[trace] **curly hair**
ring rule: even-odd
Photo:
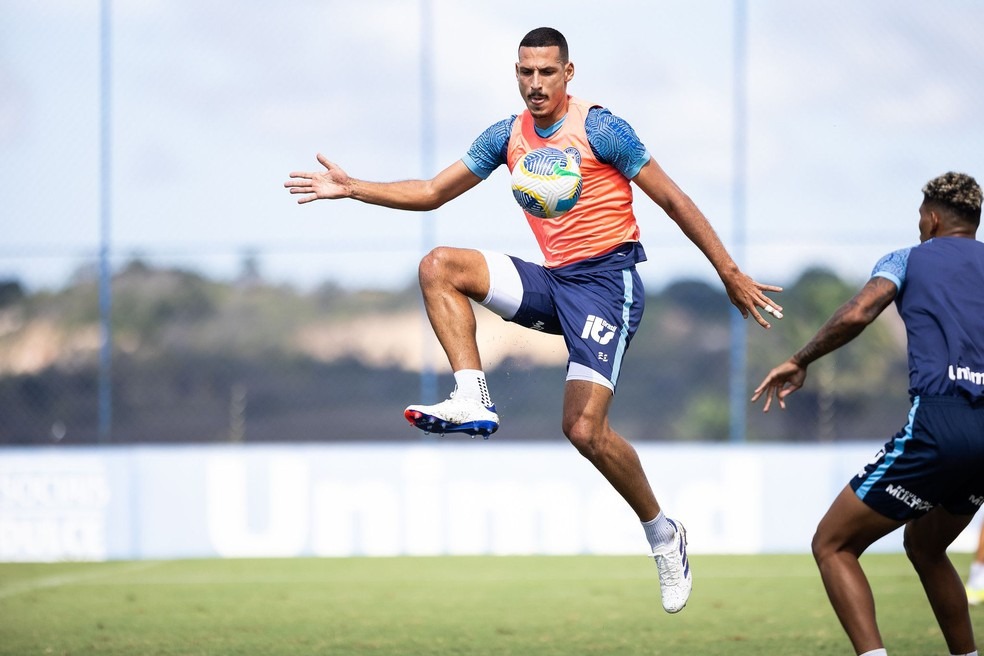
[[[948,172],[929,181],[923,188],[924,201],[949,210],[956,216],[978,227],[980,221],[982,202],[982,192],[981,188],[974,178],[967,174],[952,172]]]

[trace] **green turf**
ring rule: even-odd
[[[0,654],[111,655],[356,654],[406,656],[443,654],[540,656],[611,655],[794,655],[851,654],[850,647],[830,609],[810,556],[694,556],[695,588],[688,607],[679,615],[667,615],[660,606],[655,566],[638,557],[472,557],[243,560],[33,564],[0,564]],[[892,656],[946,654],[946,649],[917,580],[903,555],[868,555],[862,559],[875,590],[882,631]],[[984,625],[984,608],[973,612],[978,635]],[[953,557],[961,571],[969,565],[969,555]]]

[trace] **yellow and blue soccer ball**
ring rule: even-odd
[[[542,219],[558,217],[573,208],[578,200],[582,190],[582,178],[578,159],[576,153],[562,151],[555,148],[546,147],[529,151],[515,166],[512,173],[512,192],[517,202],[525,212]]]

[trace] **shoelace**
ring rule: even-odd
[[[656,559],[658,572],[659,577],[661,584],[676,584],[683,576],[683,572],[682,559],[671,558],[671,554],[675,553],[676,543],[669,545],[671,549],[660,551],[655,551],[650,555]]]

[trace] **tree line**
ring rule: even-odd
[[[306,349],[299,337],[363,322],[400,332],[406,326],[398,320],[421,310],[417,286],[396,290],[347,290],[329,282],[309,291],[271,283],[256,275],[233,281],[214,280],[193,271],[149,265],[135,259],[115,273],[112,282],[112,443],[285,442],[431,439],[410,428],[400,415],[407,404],[422,401],[423,379],[418,369],[396,361],[378,362],[342,347],[327,354]],[[624,363],[612,412],[613,426],[632,441],[719,442],[728,440],[731,306],[721,287],[682,279],[648,294],[645,316]],[[0,445],[87,444],[98,443],[98,284],[82,275],[55,291],[26,292],[17,281],[0,282]],[[762,416],[759,406],[748,406],[747,437],[752,442],[804,442],[884,439],[903,425],[908,404],[904,333],[897,315],[889,310],[852,343],[810,366],[808,385],[789,400],[787,411]],[[503,423],[494,440],[559,441],[564,363],[533,363],[518,353],[494,362],[487,373]],[[832,312],[859,288],[822,268],[807,269],[780,296],[786,315],[767,332],[749,324],[747,343],[747,395],[766,372],[805,342]],[[432,380],[439,395],[454,385],[449,371],[436,370]]]

